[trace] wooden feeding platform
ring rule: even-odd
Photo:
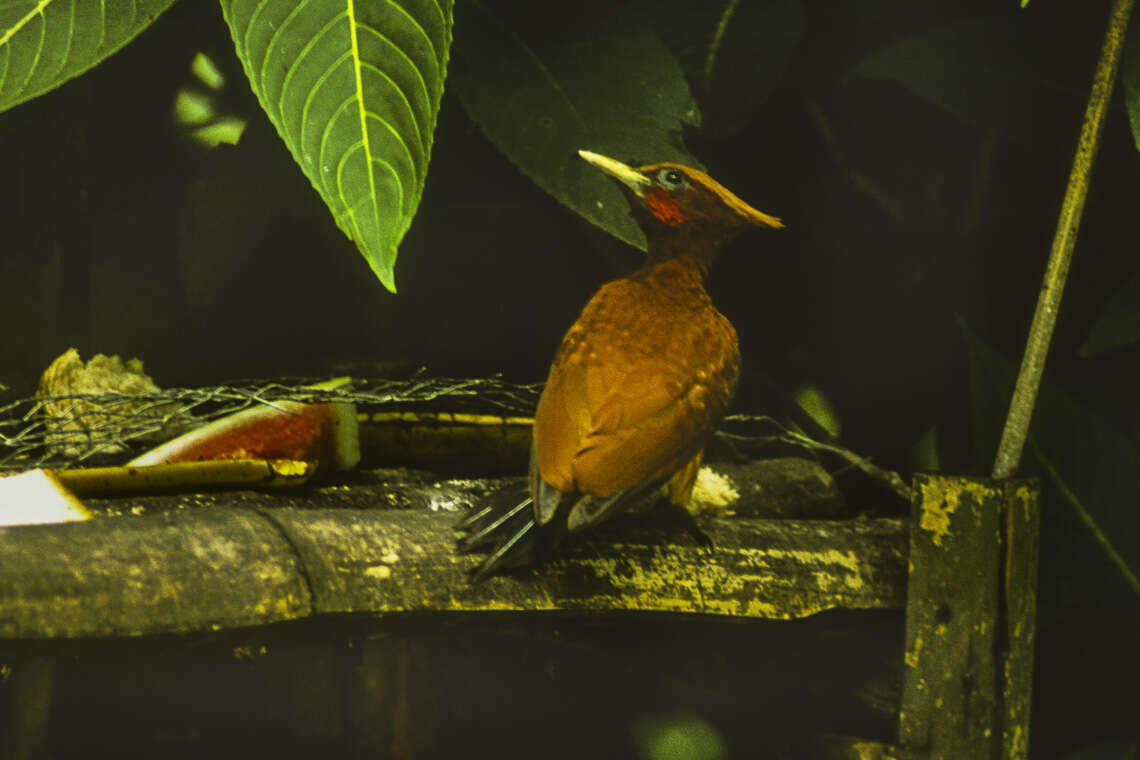
[[[371,752],[405,746],[408,756],[444,756],[455,749],[441,736],[477,736],[498,718],[474,684],[498,682],[502,698],[533,710],[580,692],[582,705],[600,704],[599,689],[616,701],[601,718],[566,706],[564,720],[587,722],[575,736],[618,734],[637,706],[660,699],[709,713],[757,747],[786,748],[788,757],[1027,757],[1036,569],[1036,495],[1029,483],[918,475],[910,516],[873,517],[848,510],[826,471],[809,459],[779,458],[710,467],[710,478],[721,489],[698,522],[713,544],[706,549],[650,512],[619,517],[571,544],[541,570],[469,583],[468,573],[479,558],[455,554],[455,524],[467,508],[495,499],[515,499],[526,489],[522,478],[442,478],[417,469],[364,469],[290,487],[195,488],[148,495],[85,495],[94,520],[0,529],[0,669],[0,700],[17,746],[43,747],[47,733],[26,707],[44,702],[74,647],[97,646],[100,659],[134,660],[158,642],[193,642],[194,651],[220,646],[238,660],[272,658],[266,651],[296,648],[299,630],[309,655],[284,663],[291,747],[335,745],[351,734]],[[407,716],[408,668],[442,689]],[[554,736],[537,717],[533,751],[549,753]],[[462,698],[475,705],[459,716],[439,717],[439,703]],[[77,490],[100,487],[90,472],[71,481]],[[786,721],[818,718],[814,734]],[[170,672],[162,679],[190,683],[196,676]],[[552,667],[562,678],[532,680]],[[830,721],[832,713],[863,717]],[[748,690],[755,710],[738,697]]]

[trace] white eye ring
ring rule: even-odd
[[[683,173],[676,169],[661,169],[657,176],[658,183],[666,188],[673,189],[683,186],[685,182],[685,178]]]

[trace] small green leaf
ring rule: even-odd
[[[644,237],[628,213],[628,203],[613,183],[576,155],[581,148],[633,163],[672,161],[700,168],[700,163],[682,147],[682,126],[699,124],[700,113],[674,56],[655,34],[619,8],[598,4],[566,14],[553,24],[546,3],[473,0],[459,7],[457,43],[451,84],[468,113],[492,141],[525,175],[569,208],[626,242],[645,248]]]
[[[173,121],[185,137],[193,143],[210,150],[220,144],[237,145],[248,126],[248,113],[235,112],[227,101],[232,93],[232,88],[227,89],[226,74],[205,52],[199,51],[192,58],[185,79],[175,94],[172,112]]]
[[[0,4],[0,112],[56,88],[73,77],[80,75],[117,51],[152,23],[175,0],[125,0],[109,3],[104,0],[10,0]]]
[[[838,411],[831,399],[819,388],[808,383],[799,387],[792,393],[794,402],[828,433],[836,437],[840,436],[841,426]]]
[[[293,156],[333,214],[336,224],[355,242],[381,282],[394,293],[394,267],[398,247],[417,210],[425,183],[451,42],[452,0],[389,0],[382,2],[343,0],[221,0],[239,57],[256,95]]]
[[[642,719],[633,725],[632,732],[639,760],[724,760],[729,757],[728,747],[722,735],[713,725],[699,715],[688,713]]]
[[[1131,278],[1118,290],[1110,298],[1094,322],[1089,333],[1079,351],[1079,356],[1088,357],[1127,345],[1140,340],[1140,273]]]
[[[919,438],[911,448],[910,454],[912,470],[916,471],[935,472],[942,470],[938,426],[932,426]]]
[[[1121,77],[1123,85],[1124,100],[1135,145],[1140,151],[1140,14],[1134,14],[1131,21],[1121,64]]]

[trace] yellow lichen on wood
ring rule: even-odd
[[[922,514],[919,523],[920,528],[933,534],[931,539],[934,545],[941,547],[944,540],[952,536],[950,528],[951,518],[960,505],[960,498],[963,493],[967,493],[979,500],[983,499],[988,492],[987,488],[980,483],[963,480],[951,483],[948,479],[919,481],[918,485],[920,489]]]
[[[942,545],[943,538],[950,535],[950,522],[951,516],[958,506],[957,492],[952,489],[944,489],[938,488],[936,483],[929,482],[921,484],[922,502],[922,514],[919,524],[919,528],[933,533],[932,541],[937,547]]]
[[[792,559],[804,565],[837,565],[851,572],[856,572],[860,569],[858,559],[853,551],[842,552],[833,549],[821,552],[802,550],[787,550],[770,548],[746,551],[746,553],[752,553],[777,559]]]
[[[915,638],[914,648],[907,650],[904,654],[904,660],[906,665],[913,668],[918,666],[921,652],[923,645],[923,639],[919,636]]]
[[[659,558],[650,572],[646,567],[618,560],[596,560],[592,562],[618,588],[621,607],[627,609],[685,612],[779,619],[791,619],[808,616],[831,608],[852,606],[853,599],[847,589],[861,589],[866,583],[859,574],[863,569],[852,554],[833,551],[819,553],[773,549],[769,550],[736,550],[755,571],[749,573],[736,566],[731,571],[711,560],[694,571],[691,561],[670,552]],[[775,566],[777,560],[792,558],[804,568],[800,577],[813,579],[817,590],[806,593],[804,588],[789,586],[783,582]],[[825,568],[811,573],[810,566],[837,565],[843,569],[839,573]],[[764,598],[757,598],[760,589],[765,591]]]
[[[1033,518],[1037,492],[1035,488],[1021,482],[1015,489],[1011,501],[1021,505],[1023,513],[1023,518],[1027,520]]]

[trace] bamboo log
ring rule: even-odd
[[[900,608],[905,592],[906,526],[902,519],[775,520],[735,517],[704,518],[702,525],[716,546],[712,551],[670,543],[678,534],[654,527],[645,515],[630,515],[572,546],[539,572],[469,584],[466,573],[478,559],[454,554],[454,526],[461,508],[486,497],[487,483],[402,481],[391,473],[349,486],[88,500],[98,518],[84,523],[0,529],[0,638],[45,638],[140,635],[253,626],[329,613],[393,613],[432,610],[646,610],[789,619],[833,608]],[[390,504],[412,508],[384,509]]]

